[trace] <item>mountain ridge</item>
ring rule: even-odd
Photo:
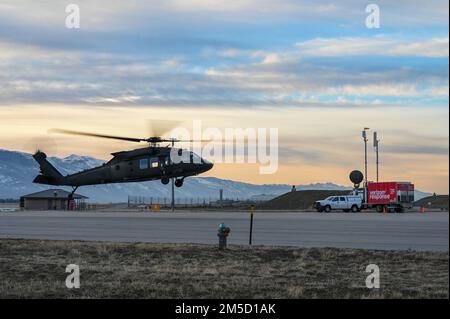
[[[260,198],[269,199],[291,191],[292,185],[282,184],[255,184],[214,177],[192,177],[185,180],[185,185],[180,189],[176,189],[176,197],[181,199],[192,198],[206,200],[214,200],[218,198],[220,189],[224,189],[224,198],[233,199],[243,199]],[[23,152],[0,149],[0,198],[18,198],[23,195],[55,187],[31,183],[33,179],[39,172],[39,167],[30,154]],[[151,181],[149,182],[129,183],[86,186],[79,189],[78,193],[88,196],[90,202],[107,203],[126,202],[129,196],[143,196],[157,198],[170,198],[170,185],[162,185],[160,181]],[[106,162],[89,156],[83,156],[72,154],[63,158],[55,157],[48,157],[49,161],[64,175],[91,168],[102,164]],[[352,188],[327,182],[328,183],[316,183],[304,185],[296,185],[297,190],[348,190]],[[428,193],[418,192],[421,198],[429,195]],[[58,187],[66,190],[71,188],[63,187]]]

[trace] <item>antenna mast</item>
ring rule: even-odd
[[[374,132],[373,137],[373,142],[376,154],[376,181],[379,182],[379,143],[380,139],[378,139],[377,132]]]

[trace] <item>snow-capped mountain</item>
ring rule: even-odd
[[[186,179],[182,188],[176,190],[176,197],[181,199],[188,198],[214,200],[218,198],[220,189],[224,190],[224,198],[233,199],[269,199],[290,191],[292,186],[284,184],[272,184],[258,185],[210,177],[193,177]],[[50,186],[31,183],[35,176],[39,174],[39,167],[30,154],[14,151],[0,150],[0,198],[12,198],[16,199],[23,195],[50,188]],[[161,184],[159,180],[148,182],[99,185],[81,187],[77,193],[88,196],[90,202],[104,203],[127,202],[128,195],[158,198],[170,197],[170,186]],[[64,175],[101,165],[104,161],[86,156],[71,155],[65,158],[49,157],[48,160]],[[342,190],[351,188],[329,183],[319,183],[313,184],[296,186],[297,190],[317,189],[322,190]],[[69,188],[60,187],[69,190]]]

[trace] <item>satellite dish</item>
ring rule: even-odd
[[[358,170],[355,170],[350,173],[349,177],[351,181],[355,186],[355,188],[359,187],[359,184],[363,181],[364,177],[363,173],[362,172]]]

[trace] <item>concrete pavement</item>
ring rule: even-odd
[[[231,227],[229,244],[247,244],[249,231],[249,213],[228,211],[214,212],[161,212],[157,213],[145,212],[51,212],[0,212],[0,238],[60,239],[67,240],[93,240],[129,242],[203,243],[208,244],[217,244],[217,225],[222,222]],[[313,247],[337,247],[396,250],[402,249],[448,251],[449,243],[449,216],[447,212],[394,214],[360,213],[333,213],[327,214],[295,212],[255,212],[254,222],[253,245],[263,245]]]

